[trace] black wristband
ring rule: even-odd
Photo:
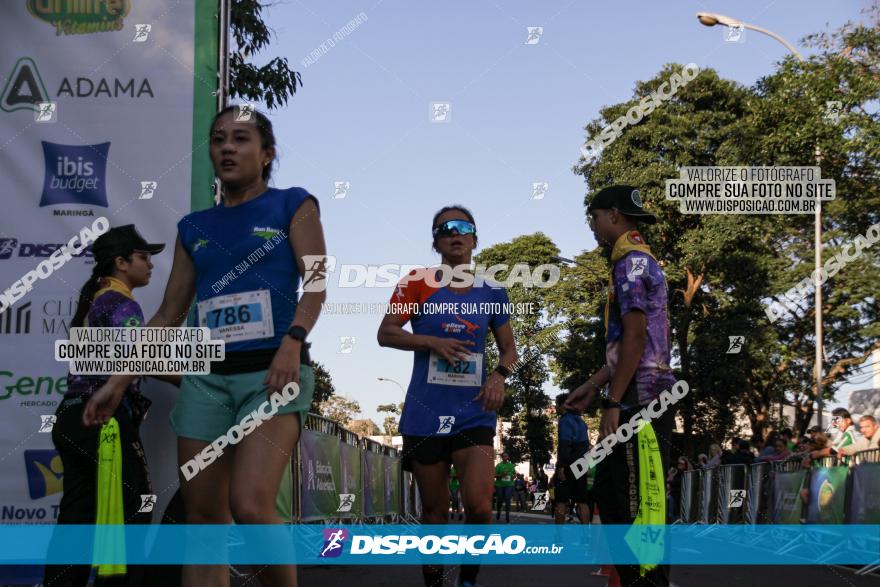
[[[600,404],[603,409],[610,409],[615,408],[619,409],[622,407],[620,403],[612,401],[607,398],[602,398]]]
[[[505,379],[510,376],[512,372],[509,368],[500,364],[499,363],[493,371],[497,372],[502,375]]]

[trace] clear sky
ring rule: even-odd
[[[433,213],[445,204],[462,203],[476,215],[481,248],[539,230],[551,237],[566,257],[597,246],[586,226],[582,204],[586,189],[583,178],[572,173],[584,136],[583,127],[605,105],[630,99],[635,81],[649,79],[668,62],[715,68],[721,76],[749,85],[770,72],[787,50],[773,39],[747,30],[742,43],[725,42],[723,27],[704,28],[694,17],[697,11],[719,12],[773,30],[807,53],[800,41],[805,35],[859,19],[863,2],[806,0],[733,2],[525,1],[480,0],[448,2],[281,0],[264,13],[276,36],[265,56],[282,55],[301,73],[304,85],[286,107],[271,114],[279,138],[280,165],[274,180],[277,187],[300,186],[319,196],[329,252],[342,263],[431,265],[439,260],[431,250],[430,224]],[[377,381],[377,377],[392,378],[407,387],[413,354],[377,346],[376,333],[381,315],[323,315],[312,335],[314,357],[328,367],[338,393],[359,400],[363,415],[382,423],[374,407],[404,399],[397,385]],[[385,302],[392,289],[339,288],[331,283],[328,302]],[[361,23],[306,68],[301,61],[359,14]],[[432,102],[450,103],[450,122],[432,123],[429,116]],[[351,182],[346,198],[333,199],[335,181]],[[549,182],[544,199],[532,199],[532,182]],[[528,27],[544,27],[538,44],[526,44]],[[350,353],[340,353],[340,337],[356,338]],[[559,390],[548,384],[551,397]]]

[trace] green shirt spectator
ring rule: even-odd
[[[515,467],[513,463],[501,461],[495,466],[495,475],[496,479],[495,484],[496,487],[513,487],[514,481],[513,481],[515,474]]]
[[[454,466],[452,466],[450,471],[450,475],[449,490],[453,493],[459,490],[460,486],[460,481],[458,480],[456,471]]]

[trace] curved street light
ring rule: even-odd
[[[402,393],[406,396],[406,391],[400,383],[393,379],[382,377],[377,377],[377,380],[381,382],[390,382],[395,384],[400,388]]]
[[[815,334],[816,344],[814,365],[818,424],[821,428],[823,424],[822,374],[823,368],[822,360],[823,352],[822,295],[820,285],[816,283],[815,292]],[[767,35],[781,43],[801,62],[805,61],[803,57],[794,46],[779,35],[761,27],[747,23],[731,17],[715,13],[699,12],[696,16],[701,24],[709,27],[719,25],[731,27],[735,26],[755,31]],[[817,199],[816,206],[814,234],[815,262],[815,275],[821,275],[822,244],[821,237],[821,200]],[[815,155],[817,167],[821,162],[821,153],[817,144]]]

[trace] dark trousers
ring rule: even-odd
[[[63,464],[63,491],[57,524],[95,524],[97,512],[97,469],[100,426],[85,427],[81,420],[86,398],[65,398],[56,411],[57,419],[52,431],[52,438]],[[137,426],[127,405],[124,401],[114,415],[119,425],[121,450],[123,511],[125,524],[150,524],[151,512],[141,512],[142,496],[152,494],[147,465]],[[81,587],[87,585],[92,570],[92,566],[57,565],[46,567],[43,584],[55,587]],[[128,565],[126,575],[95,579],[95,586],[146,586],[146,566]]]
[[[496,520],[500,518],[502,507],[503,504],[505,510],[508,522],[509,521],[511,505],[511,501],[513,493],[513,486],[496,488],[497,506]]]
[[[598,506],[602,524],[632,524],[638,513],[640,503],[638,442],[635,434],[628,442],[615,445],[609,455],[597,465],[593,492]],[[659,565],[642,577],[638,565],[615,565],[623,587],[669,587],[669,565]],[[663,465],[661,473],[664,477],[670,463],[671,436],[674,423],[674,407],[670,407],[660,418],[651,422],[661,453]],[[628,421],[640,408],[621,411],[619,425]]]

